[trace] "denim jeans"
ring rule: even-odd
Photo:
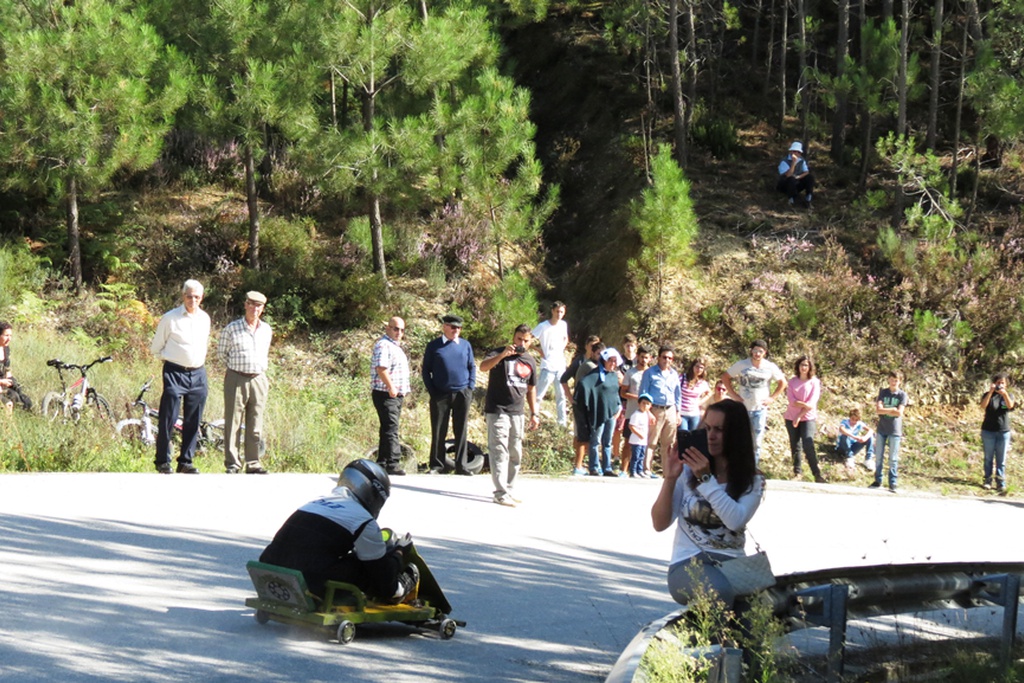
[[[631,459],[629,465],[629,475],[636,476],[642,475],[645,470],[646,445],[640,445],[630,444],[631,454]]]
[[[836,448],[839,454],[845,458],[852,458],[860,451],[866,447],[866,460],[874,460],[874,433],[867,441],[861,442],[850,438],[844,435],[840,435],[837,441]]]
[[[767,421],[767,409],[761,408],[757,410],[749,411],[749,416],[754,443],[755,457],[755,463],[759,463],[760,452]]]
[[[1005,486],[1005,462],[1010,443],[1011,431],[992,431],[982,430],[981,434],[984,451],[984,483],[991,483],[993,472],[993,463],[995,467],[995,475],[997,486],[1001,487]]]
[[[592,428],[589,443],[589,471],[591,475],[598,475],[612,471],[611,464],[612,439],[614,431],[615,421],[614,417],[599,423]],[[598,451],[600,447],[600,468],[598,464]]]
[[[562,386],[559,381],[562,372],[553,370],[540,370],[536,388],[536,399],[538,403],[542,401],[546,393],[549,386],[553,386],[556,404],[557,423],[561,426],[565,426],[567,423],[566,400]]]
[[[821,475],[814,443],[814,435],[816,431],[816,424],[814,420],[800,422],[795,424],[790,420],[785,420],[786,427],[788,433],[794,474],[802,473],[801,448],[813,475],[818,479]]]
[[[881,485],[883,478],[883,466],[885,458],[886,445],[888,444],[889,452],[889,459],[888,484],[889,488],[894,489],[897,487],[897,480],[898,476],[897,472],[901,435],[888,435],[878,434],[878,452],[876,460],[875,473],[875,483]]]
[[[679,428],[691,431],[698,429],[700,421],[700,414],[696,415],[681,415],[680,420]]]

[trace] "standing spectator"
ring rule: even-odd
[[[716,382],[714,391],[708,400],[708,405],[716,403],[728,397],[728,389],[724,382],[720,379]]]
[[[637,352],[635,365],[627,371],[620,383],[620,395],[625,403],[624,412],[627,423],[639,407],[640,387],[644,373],[650,365],[651,357],[650,349],[645,346],[640,346]],[[631,446],[633,442],[632,431],[631,436],[627,439],[626,446],[620,454],[620,459],[623,464],[622,471],[632,474],[637,469],[643,477],[644,467],[644,461],[637,463],[631,459],[634,451]],[[645,438],[649,436],[650,428],[644,430]],[[652,417],[648,408],[648,418]],[[646,457],[646,447],[642,453]]]
[[[13,333],[12,325],[5,321],[0,321],[0,403],[10,414],[13,410],[13,404],[17,403],[26,410],[31,410],[32,402],[11,373],[11,357],[10,344]]]
[[[615,476],[611,463],[612,439],[616,417],[621,410],[621,400],[619,396],[619,377],[617,371],[620,355],[615,348],[601,348],[599,352],[600,365],[578,383],[575,393],[575,403],[581,405],[590,434],[589,445],[589,475],[594,476]],[[601,346],[599,342],[595,350]]]
[[[866,457],[865,466],[869,462],[874,463],[874,431],[861,420],[861,410],[855,407],[850,410],[848,418],[844,418],[840,423],[836,447],[840,455],[844,457],[846,469],[851,470],[855,468],[855,455],[862,449],[866,448]]]
[[[491,477],[494,487],[494,503],[513,508],[519,501],[513,494],[515,483],[522,459],[522,442],[525,430],[524,399],[530,410],[529,430],[535,430],[539,424],[536,396],[537,369],[535,360],[527,351],[532,341],[530,327],[524,324],[515,328],[511,345],[491,349],[481,363],[479,371],[489,373],[485,404],[485,418],[487,426]]]
[[[574,427],[574,460],[572,474],[576,476],[583,476],[587,472],[581,467],[589,444],[590,435],[585,416],[582,410],[582,406],[575,401],[574,393],[582,378],[598,367],[595,359],[595,347],[601,343],[599,337],[595,335],[589,335],[582,348],[582,352],[575,357],[560,379],[563,391],[572,408]],[[573,381],[573,390],[570,392],[569,381]]]
[[[639,392],[649,394],[652,398],[652,412],[655,418],[655,425],[650,434],[648,444],[647,462],[652,464],[655,453],[660,455],[662,466],[670,455],[675,443],[676,433],[678,428],[682,397],[679,375],[673,366],[674,358],[674,349],[670,346],[664,345],[659,349],[657,364],[649,368],[644,372]],[[649,476],[653,476],[652,466],[647,466],[644,472]]]
[[[888,386],[880,390],[876,403],[878,444],[878,451],[875,466],[875,476],[870,488],[879,488],[882,483],[886,448],[888,445],[889,455],[888,487],[892,493],[897,493],[898,461],[902,431],[902,419],[909,397],[900,387],[903,377],[902,372],[894,370],[889,373],[887,379]]]
[[[399,434],[399,422],[405,396],[411,392],[408,359],[400,344],[405,332],[405,321],[396,315],[390,319],[384,333],[374,346],[371,361],[371,396],[379,421],[377,461],[390,476],[405,476],[405,471],[400,467],[401,453]]]
[[[549,319],[538,324],[532,331],[532,336],[538,340],[542,362],[536,390],[538,401],[542,401],[549,386],[553,386],[556,404],[557,424],[564,427],[567,423],[566,395],[559,379],[566,368],[565,350],[569,340],[567,324],[565,320],[566,306],[562,301],[555,301],[551,306]]]
[[[1015,402],[1008,393],[1008,376],[1004,373],[999,373],[992,377],[991,386],[981,399],[981,407],[984,412],[981,433],[984,451],[984,477],[983,488],[992,489],[993,461],[995,465],[995,480],[999,493],[1006,493],[1005,463],[1011,439],[1011,429],[1009,412],[1015,409]]]
[[[743,402],[749,414],[755,447],[755,462],[759,462],[760,451],[767,422],[767,407],[786,390],[786,379],[777,365],[767,359],[767,343],[763,340],[757,339],[751,344],[749,358],[734,363],[721,377],[730,397]],[[773,391],[771,385],[772,381],[777,383]],[[739,386],[738,392],[735,385]]]
[[[244,420],[244,438],[245,472],[249,474],[268,474],[260,461],[264,416],[269,386],[267,375],[272,328],[261,320],[267,301],[266,296],[257,291],[249,291],[246,296],[244,316],[228,324],[221,332],[218,347],[218,356],[226,366],[224,389],[225,437],[224,443],[225,465],[228,474],[240,472],[241,464],[238,455],[239,432]]]
[[[707,380],[707,359],[697,356],[690,364],[685,374],[680,376],[681,404],[681,414],[680,427],[689,431],[697,429],[704,411],[706,404],[712,393],[710,386]]]
[[[442,335],[428,343],[424,353],[422,367],[422,378],[430,399],[430,416],[432,435],[429,468],[430,475],[447,472],[445,457],[449,418],[452,422],[455,445],[454,461],[456,474],[467,475],[473,474],[465,469],[467,458],[467,440],[466,429],[469,410],[475,385],[476,369],[472,347],[468,341],[460,338],[463,321],[461,317],[454,315],[445,315],[442,319]]]
[[[627,398],[621,397],[622,408],[616,421],[613,442],[613,454],[619,458],[622,473],[626,472],[626,464],[627,459],[629,430],[626,426],[626,410]],[[635,365],[638,347],[636,336],[628,332],[623,338],[622,343],[623,350],[620,354],[621,361],[617,371],[619,375],[620,383],[624,380],[625,376]],[[623,441],[623,433],[628,437]]]
[[[807,207],[811,205],[814,183],[814,177],[811,173],[804,155],[803,144],[799,141],[794,141],[791,145],[786,156],[780,163],[778,167],[778,174],[777,191],[782,192],[788,195],[790,205],[795,205],[797,199],[800,194],[805,194],[805,200]]]
[[[649,431],[653,423],[653,417],[650,412],[652,401],[649,394],[641,394],[637,400],[638,406],[629,419],[628,424],[630,432],[629,443],[631,451],[629,459],[625,461],[625,467],[619,475],[640,478],[644,478],[644,467]]]
[[[784,418],[788,434],[793,462],[794,477],[798,478],[802,475],[801,446],[816,483],[826,483],[820,471],[815,449],[814,438],[816,432],[817,404],[820,398],[821,384],[817,377],[814,362],[807,356],[802,356],[794,363],[794,376],[787,384],[788,405]]]
[[[177,473],[199,474],[193,463],[203,411],[208,393],[208,384],[205,364],[211,325],[209,315],[200,308],[204,292],[202,284],[193,279],[185,280],[182,290],[183,305],[168,311],[160,320],[150,347],[153,354],[163,360],[162,378],[163,388],[159,409],[155,464],[157,471],[163,474],[171,474],[170,455],[171,440],[180,405],[183,409],[182,438]]]

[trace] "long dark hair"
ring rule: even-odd
[[[723,429],[723,451],[728,461],[728,483],[725,490],[735,501],[752,488],[757,471],[754,453],[754,443],[748,413],[743,403],[730,399],[724,399],[706,407],[708,411],[716,411],[722,413],[725,418]]]

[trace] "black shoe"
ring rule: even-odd
[[[240,468],[237,466],[232,465],[232,466],[226,468],[226,473],[229,474],[236,474],[240,472]]]
[[[264,475],[269,474],[268,470],[264,469],[260,464],[255,466],[247,466],[245,470],[245,474],[262,474]]]
[[[386,470],[387,474],[391,476],[405,476],[406,472],[402,468],[398,467],[387,467]]]
[[[172,467],[171,467],[170,463],[161,463],[155,466],[158,473],[163,474],[168,474],[168,475],[173,473]]]
[[[393,598],[393,603],[398,604],[403,602],[417,589],[420,578],[419,570],[415,564],[408,564],[397,579],[401,590],[397,596]]]
[[[176,470],[177,473],[192,474],[199,474],[200,472],[195,466],[190,463],[178,463]],[[170,467],[168,463],[168,469]]]
[[[881,482],[876,481],[871,483],[868,487],[869,488],[880,488],[881,486]]]
[[[467,470],[455,470],[454,474],[458,475],[465,476],[473,476],[473,473]]]
[[[427,470],[425,474],[432,475],[438,475],[443,473],[443,470],[440,468],[429,468],[431,469]]]

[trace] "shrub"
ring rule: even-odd
[[[19,311],[11,309],[23,303],[26,295],[35,298],[35,293],[41,290],[47,278],[47,269],[48,261],[35,256],[24,242],[13,242],[0,245],[0,318],[25,319],[18,315]]]

